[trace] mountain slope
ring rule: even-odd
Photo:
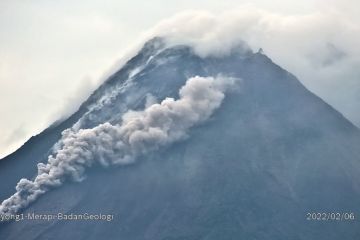
[[[125,167],[105,169],[95,166],[87,171],[87,179],[80,183],[68,182],[64,185],[47,193],[27,208],[23,213],[34,212],[40,213],[55,212],[116,214],[112,222],[84,221],[29,221],[5,223],[0,228],[1,239],[230,239],[326,239],[356,239],[360,234],[359,221],[335,221],[323,222],[306,220],[307,212],[350,212],[359,213],[360,185],[360,133],[358,129],[330,106],[304,88],[296,78],[275,64],[265,55],[241,49],[228,56],[202,58],[193,53],[192,48],[185,46],[166,47],[161,39],[156,38],[146,44],[142,50],[98,89],[92,95],[72,117],[32,139],[16,152],[0,162],[0,185],[2,200],[10,196],[18,180],[23,177],[32,178],[36,173],[36,162],[45,161],[51,147],[60,137],[60,132],[69,127],[76,129],[94,127],[106,121],[113,123],[120,121],[122,114],[130,109],[142,109],[149,93],[161,100],[168,96],[177,98],[179,89],[189,77],[224,75],[241,79],[239,89],[228,93],[222,105],[208,121],[192,130],[188,139],[142,157],[138,163]]]

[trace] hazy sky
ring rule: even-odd
[[[76,1],[65,0],[59,1],[37,0],[1,0],[0,8],[0,157],[14,150],[28,138],[38,133],[53,121],[72,112],[100,82],[130,45],[138,39],[143,33],[163,19],[167,19],[177,13],[190,9],[211,11],[215,15],[239,8],[262,9],[263,11],[254,17],[246,18],[252,27],[240,32],[253,48],[263,47],[265,52],[277,63],[296,75],[307,87],[339,110],[356,124],[360,126],[360,113],[358,109],[360,102],[360,39],[360,4],[355,0],[305,0],[301,1],[265,0],[250,1],[234,0],[197,0],[173,1],[167,0],[139,1],[98,0]]]

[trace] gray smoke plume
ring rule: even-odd
[[[104,123],[91,129],[82,129],[76,132],[69,129],[64,131],[59,147],[54,154],[49,156],[46,164],[38,163],[38,173],[34,180],[21,179],[16,186],[16,193],[1,203],[0,214],[13,214],[25,207],[52,188],[60,186],[68,178],[78,181],[83,181],[85,169],[98,162],[103,166],[132,164],[138,156],[168,145],[185,138],[189,129],[195,125],[204,121],[220,106],[224,98],[225,91],[235,83],[234,79],[221,77],[194,77],[187,80],[186,84],[179,91],[179,99],[167,98],[160,103],[156,103],[147,107],[142,111],[129,111],[125,113],[120,124],[115,125]]]

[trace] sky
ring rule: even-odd
[[[77,1],[45,1],[1,0],[0,8],[0,158],[15,150],[30,137],[39,133],[55,120],[69,116],[106,77],[119,66],[119,60],[134,43],[145,36],[153,35],[177,26],[183,32],[189,32],[187,28],[192,24],[184,18],[181,12],[192,10],[192,14],[208,12],[207,20],[215,21],[218,31],[225,38],[244,39],[255,51],[260,47],[276,63],[296,75],[303,84],[338,110],[355,124],[360,126],[360,112],[358,108],[360,101],[360,47],[358,43],[360,39],[360,3],[355,0],[305,0],[301,1],[267,0],[244,1],[240,0],[222,0],[174,1],[168,0],[138,1],[99,0]],[[207,31],[199,25],[198,30]],[[226,27],[221,27],[224,22]]]

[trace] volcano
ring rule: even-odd
[[[221,56],[198,56],[191,46],[183,45],[168,46],[163,38],[154,38],[146,43],[141,50],[97,89],[81,106],[78,111],[65,120],[54,124],[29,140],[19,149],[0,161],[0,200],[5,200],[14,194],[14,188],[21,178],[34,179],[38,174],[37,163],[47,163],[49,154],[55,156],[61,147],[62,131],[69,129],[75,133],[85,129],[93,129],[103,124],[115,125],[122,122],[124,115],[131,111],[140,111],[166,98],[181,99],[180,89],[186,84],[187,80],[195,77],[219,79],[223,78],[236,79],[236,83],[225,94],[221,103],[204,121],[191,127],[185,137],[137,156],[135,162],[119,166],[110,164],[105,168],[98,163],[84,168],[79,181],[73,181],[65,176],[60,186],[51,187],[34,201],[21,208],[16,214],[100,214],[113,216],[112,220],[84,220],[38,219],[2,222],[0,226],[0,235],[2,240],[35,239],[59,240],[64,239],[92,240],[103,239],[215,239],[305,239],[357,239],[360,235],[360,130],[328,104],[305,88],[295,76],[280,67],[261,51],[255,52],[244,46],[237,47],[229,54]],[[339,214],[342,218],[332,219],[331,214]],[[311,217],[315,214],[321,213],[321,219]]]

